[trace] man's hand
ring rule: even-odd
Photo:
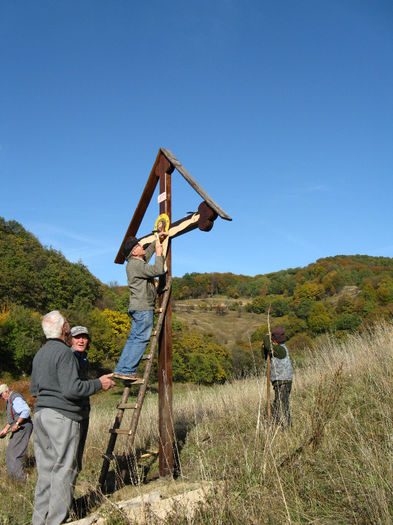
[[[0,434],[0,438],[3,438],[7,433],[10,427],[11,426],[7,425],[1,430]]]
[[[104,375],[99,378],[102,386],[102,389],[105,391],[115,386],[116,385],[114,381],[110,379],[113,375],[113,373],[105,375]]]
[[[11,430],[13,433],[18,431],[20,427],[18,423],[15,423],[11,428]]]
[[[163,254],[163,247],[158,239],[157,238],[155,248],[155,252],[156,256],[162,256]]]

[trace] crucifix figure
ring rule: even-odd
[[[166,277],[171,276],[171,240],[197,228],[203,231],[211,231],[215,219],[219,216],[226,220],[233,220],[209,196],[191,176],[169,150],[161,148],[155,162],[140,200],[114,262],[122,264],[124,260],[123,245],[130,236],[135,236],[152,197],[157,184],[159,181],[159,215],[154,230],[151,234],[138,239],[140,245],[145,246],[156,240],[160,232],[166,232],[167,236],[163,244],[163,249],[165,257]],[[170,297],[166,310],[164,326],[161,334],[160,347],[158,358],[159,406],[159,472],[162,477],[173,475],[173,452],[174,436],[172,412],[172,306]],[[172,223],[171,212],[172,193],[171,188],[171,176],[175,168],[203,199],[196,212],[191,213],[185,217]]]

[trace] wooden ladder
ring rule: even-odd
[[[165,290],[162,299],[161,307],[154,312],[159,314],[155,328],[152,333],[150,352],[145,358],[147,361],[142,381],[124,381],[125,386],[120,403],[117,406],[117,412],[113,426],[109,431],[111,435],[108,444],[106,452],[103,455],[103,463],[99,480],[99,485],[103,491],[111,461],[115,459],[113,452],[118,434],[128,435],[124,456],[126,457],[130,455],[134,444],[139,418],[147,388],[148,379],[150,374],[154,358],[159,342],[161,331],[163,326],[172,286],[172,278],[168,277]],[[133,411],[130,425],[130,429],[119,429],[126,409],[132,409]],[[127,403],[127,401],[133,385],[140,385],[136,403]]]

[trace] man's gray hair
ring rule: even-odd
[[[55,310],[50,312],[43,317],[42,322],[42,328],[45,335],[47,339],[52,338],[58,338],[62,336],[62,329],[64,324],[66,320],[63,316],[59,311]]]

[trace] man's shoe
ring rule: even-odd
[[[113,378],[120,379],[126,381],[141,381],[144,379],[136,374],[127,375],[125,374],[114,373],[113,376]]]

